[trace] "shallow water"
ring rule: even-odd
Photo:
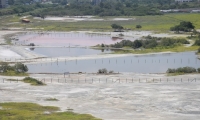
[[[61,47],[63,48],[57,47],[48,47],[46,48],[33,48],[35,49],[31,48],[29,49],[30,51],[44,55],[50,57],[54,57],[69,56],[74,57],[78,56],[91,55],[95,55],[102,54],[111,53],[111,51],[109,50],[99,50],[95,49],[83,48],[71,48]]]
[[[41,64],[28,65],[29,71],[31,73],[57,73],[72,72],[70,73],[76,72],[80,72],[95,73],[100,69],[105,68],[108,70],[112,70],[115,72],[124,72],[145,73],[164,73],[166,72],[168,68],[175,68],[188,66],[190,67],[199,68],[200,66],[200,61],[195,54],[195,52],[185,52],[181,53],[176,53],[164,54],[150,55],[136,56],[136,55],[124,57],[107,58],[103,59],[99,59],[81,60],[76,60],[64,62],[43,63]]]
[[[19,35],[18,38],[19,40],[14,42],[14,44],[23,45],[27,45],[31,43],[34,43],[35,45],[44,46],[81,46],[93,46],[99,44],[112,44],[120,41],[121,39],[111,37],[111,35],[97,34],[82,33],[76,32],[60,33],[56,33],[52,32],[50,33],[41,33],[43,34],[35,33],[28,33]],[[131,38],[130,39],[131,41]]]

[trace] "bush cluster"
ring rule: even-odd
[[[196,40],[194,44],[194,45],[199,46],[200,46],[200,40]]]
[[[188,43],[190,42],[185,39],[181,39],[165,38],[160,38],[148,36],[143,39],[145,40],[137,40],[133,41],[127,40],[123,40],[120,42],[115,43],[115,44],[109,46],[116,48],[129,47],[136,49],[141,47],[144,48],[154,48],[159,46],[162,47],[171,46],[175,46],[181,44],[190,44]]]
[[[179,67],[181,68],[173,69],[169,68],[167,71],[167,73],[196,73],[198,71],[200,74],[200,68],[196,69],[192,67]]]
[[[25,65],[21,63],[17,63],[13,66],[11,66],[7,63],[5,62],[1,62],[0,65],[0,73],[5,73],[9,71],[15,71],[17,73],[24,73],[28,71],[28,67]]]
[[[101,74],[114,73],[114,71],[109,71],[105,68],[101,69],[99,69],[97,73],[100,74]]]
[[[180,32],[179,31],[189,32],[196,27],[190,22],[188,21],[183,21],[181,22],[180,23],[180,24],[170,28],[171,32],[172,31]]]
[[[22,80],[26,83],[31,83],[29,84],[37,86],[46,85],[44,83],[34,78],[28,77],[27,77]]]

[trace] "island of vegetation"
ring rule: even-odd
[[[101,120],[99,119],[87,114],[79,114],[72,112],[74,111],[69,110],[65,112],[58,112],[61,110],[57,107],[49,106],[41,106],[37,104],[31,103],[0,103],[0,108],[1,106],[0,113],[0,119],[3,120],[40,120]]]
[[[200,73],[200,68],[194,69],[196,68],[190,67],[181,67],[179,68],[173,69],[169,68],[167,71],[168,75],[178,75],[187,74],[196,73]]]
[[[27,76],[29,75],[25,72],[28,72],[28,67],[22,63],[14,63],[16,64],[12,66],[5,62],[1,62],[0,65],[0,75],[13,76]]]

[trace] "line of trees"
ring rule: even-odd
[[[118,48],[129,47],[136,49],[140,48],[144,48],[149,49],[147,48],[163,47],[171,47],[184,44],[189,44],[190,42],[185,39],[181,39],[180,37],[180,39],[168,38],[164,38],[154,37],[148,36],[143,39],[145,40],[137,40],[133,41],[127,40],[123,40],[114,44],[110,45],[110,47]]]
[[[174,0],[104,0],[99,4],[94,4],[89,0],[52,0],[50,1],[54,4],[44,4],[33,2],[33,0],[9,0],[8,2],[11,6],[8,8],[0,10],[0,15],[18,14],[23,13],[30,12],[28,13],[34,16],[40,16],[41,14],[45,16],[48,15],[60,16],[64,16],[69,15],[69,16],[84,15],[88,15],[109,16],[135,16],[154,15],[159,15],[163,14],[159,11],[162,9],[171,9],[192,8],[196,8],[200,7],[200,4],[191,3],[187,3],[179,4],[175,3]]]
[[[174,0],[101,0],[104,1],[98,4],[95,4],[89,0],[51,0],[53,4],[44,4],[33,2],[33,0],[9,0],[8,2],[10,6],[9,8],[3,9],[0,10],[0,15],[19,14],[26,13],[30,14],[34,16],[41,16],[41,15],[45,16],[49,15],[58,16],[63,16],[67,15],[71,16],[82,15],[88,15],[109,16],[134,16],[155,15],[159,15],[163,14],[159,11],[162,9],[175,9],[188,8],[192,8],[190,7],[196,8],[200,7],[200,4],[191,3],[187,3],[179,4],[175,3]]]

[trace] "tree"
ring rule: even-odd
[[[200,46],[200,40],[196,40],[194,44],[194,45],[199,46]]]
[[[105,46],[102,42],[101,47],[105,47]]]
[[[16,63],[14,67],[16,72],[20,72],[23,73],[28,71],[28,67],[25,65],[21,63],[17,63],[17,65]]]
[[[200,68],[197,69],[198,73],[200,73]]]
[[[106,74],[108,72],[106,68],[102,68],[104,69],[99,69],[98,72],[100,74]]]
[[[14,4],[14,0],[8,0],[8,4],[11,5],[13,5]]]
[[[135,40],[133,43],[133,48],[136,49],[141,47],[142,45],[142,41],[138,40]]]
[[[142,28],[142,26],[140,25],[136,25],[137,30],[138,29]]]
[[[0,72],[3,72],[4,73],[10,70],[14,70],[13,69],[8,63],[4,62],[0,63]]]
[[[180,32],[179,31],[189,32],[196,27],[190,22],[188,21],[183,21],[181,22],[180,23],[180,24],[170,28],[171,32],[172,31]]]
[[[116,30],[114,31],[120,31],[121,32],[123,28],[121,25],[113,24],[110,26],[114,29]]]
[[[40,15],[43,20],[47,17],[46,16],[45,14],[42,14]]]

